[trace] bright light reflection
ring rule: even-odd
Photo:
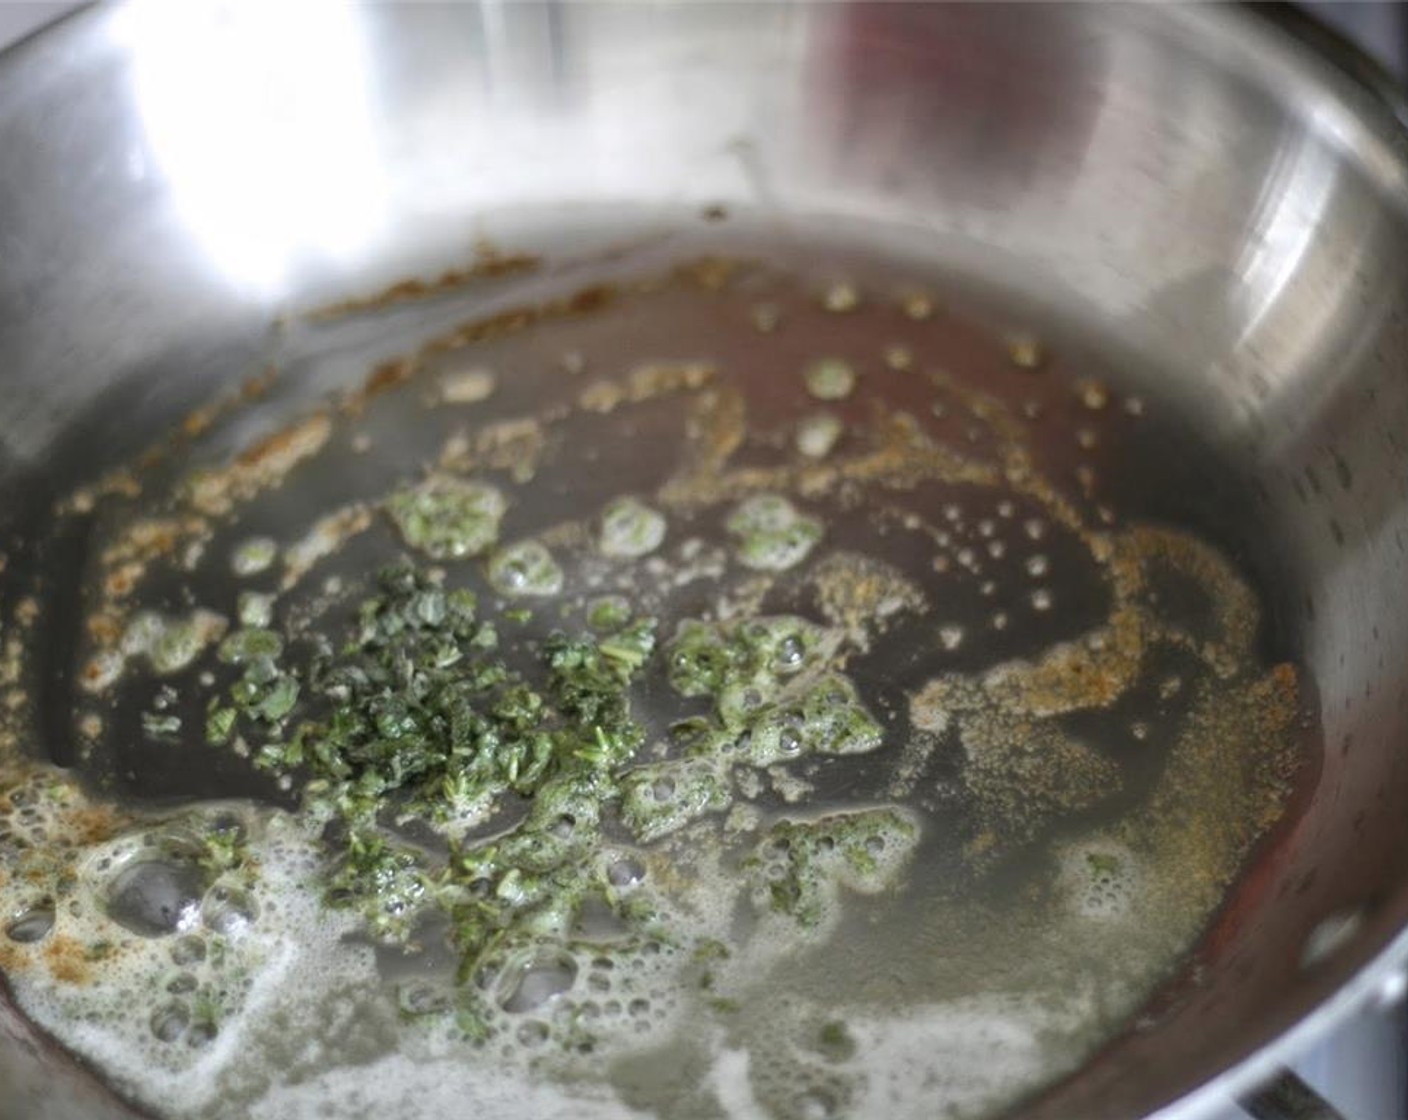
[[[1259,199],[1248,247],[1237,267],[1247,291],[1257,299],[1243,330],[1243,340],[1253,335],[1265,317],[1278,305],[1282,293],[1297,274],[1319,230],[1335,183],[1336,163],[1312,131],[1281,152]]]
[[[313,257],[349,263],[369,249],[389,221],[389,184],[376,150],[368,86],[369,70],[356,7],[342,0],[299,0],[289,3],[215,4],[145,0],[124,12],[133,62],[133,86],[154,163],[171,190],[178,213],[219,270],[233,285],[269,297],[284,290],[296,263]]]

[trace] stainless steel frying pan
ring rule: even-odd
[[[262,360],[276,315],[459,262],[477,239],[551,255],[570,228],[576,256],[611,247],[622,217],[666,228],[680,211],[723,205],[784,227],[793,219],[863,226],[878,247],[924,258],[1094,332],[1178,407],[1219,455],[1169,467],[1169,504],[1212,528],[1266,588],[1274,626],[1317,690],[1323,756],[1293,819],[1265,845],[1199,951],[1200,974],[1022,1115],[1191,1117],[1264,1083],[1295,1050],[1402,983],[1408,940],[1408,615],[1402,593],[1408,538],[1408,138],[1384,93],[1263,13],[1224,7],[926,5],[498,4],[438,6],[307,4],[200,10],[138,5],[87,11],[0,58],[0,535],[13,542],[36,536],[55,496],[133,453]],[[125,1110],[0,999],[0,1114],[30,1117],[117,1116]]]

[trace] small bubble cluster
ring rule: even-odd
[[[1055,888],[1074,914],[1093,920],[1112,920],[1133,916],[1139,904],[1142,879],[1139,862],[1128,846],[1109,839],[1096,839],[1072,845],[1057,853],[1059,869]]]
[[[629,559],[644,556],[658,549],[665,539],[667,528],[665,516],[636,497],[624,496],[610,502],[601,515],[599,542],[600,551],[608,557]]]
[[[762,571],[779,571],[794,567],[807,557],[824,535],[821,521],[798,510],[789,499],[779,494],[767,493],[748,498],[734,508],[725,521],[725,528],[735,541],[735,556],[744,567]]]
[[[531,539],[509,545],[495,552],[487,564],[487,578],[496,591],[511,597],[526,596],[539,597],[557,595],[562,589],[564,578],[563,570],[551,553],[542,543]],[[634,543],[641,543],[638,536]]]
[[[312,883],[319,865],[316,849],[287,816],[228,803],[143,821],[127,821],[101,811],[67,783],[42,773],[7,792],[8,812],[31,822],[4,821],[5,833],[65,837],[59,845],[13,847],[0,860],[22,876],[0,875],[0,910],[16,915],[4,930],[0,953],[13,992],[26,1014],[42,1027],[60,1033],[80,1055],[116,1073],[119,1083],[131,1089],[154,1091],[172,1106],[191,1112],[209,1103],[212,1086],[200,1072],[206,1052],[238,1044],[254,1006],[282,994],[312,997],[357,955],[338,948],[347,925],[323,909]],[[297,985],[288,986],[288,973],[296,967]]]
[[[221,637],[228,625],[227,618],[205,609],[196,609],[187,616],[171,616],[152,611],[142,611],[133,616],[123,636],[120,651],[125,658],[144,658],[157,675],[173,675],[189,667],[206,648]]]

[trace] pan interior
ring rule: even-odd
[[[1316,770],[1313,699],[1274,570],[1274,541],[1245,533],[1252,495],[1165,381],[1071,319],[901,258],[739,223],[573,270],[497,252],[442,289],[415,286],[289,318],[272,340],[276,370],[190,417],[150,454],[60,496],[10,559],[11,628],[0,961],[25,1012],[139,1103],[180,1115],[418,1115],[454,1101],[536,1115],[634,1110],[668,1116],[994,1113],[1074,1070],[1182,973],[1248,857]],[[548,732],[567,721],[548,665],[562,633],[578,651],[640,638],[625,688],[637,743],[601,771],[604,792],[543,825],[541,783],[467,810],[448,790],[465,757],[436,770],[432,794],[401,774],[370,818],[346,807],[354,781],[393,764],[314,758],[335,713],[360,704],[369,618],[436,635],[455,590],[475,594],[474,630],[442,672],[496,671],[546,699]],[[366,710],[384,759],[398,757],[381,690]],[[552,762],[543,779],[592,765],[585,747]],[[373,839],[405,859],[358,862]],[[474,699],[482,710],[503,699],[499,683]]]

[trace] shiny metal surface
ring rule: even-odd
[[[1408,541],[1408,146],[1389,109],[1284,32],[1242,9],[1067,6],[461,4],[370,7],[316,2],[222,9],[139,5],[84,13],[0,60],[0,529],[13,533],[71,481],[127,454],[258,361],[276,314],[461,261],[477,239],[558,257],[612,247],[623,215],[662,232],[705,204],[723,203],[776,223],[823,218],[884,251],[928,260],[1097,334],[1179,404],[1251,479],[1245,492],[1188,466],[1188,492],[1169,497],[1218,527],[1276,592],[1275,626],[1300,650],[1318,686],[1326,751],[1315,795],[1293,828],[1278,834],[1208,939],[1201,977],[1026,1111],[1032,1116],[1197,1115],[1243,1090],[1375,994],[1408,956],[1408,619],[1400,595]],[[4,1115],[112,1113],[77,1072],[14,1041],[0,1048]],[[23,1025],[0,1014],[0,1035],[18,1040]]]

